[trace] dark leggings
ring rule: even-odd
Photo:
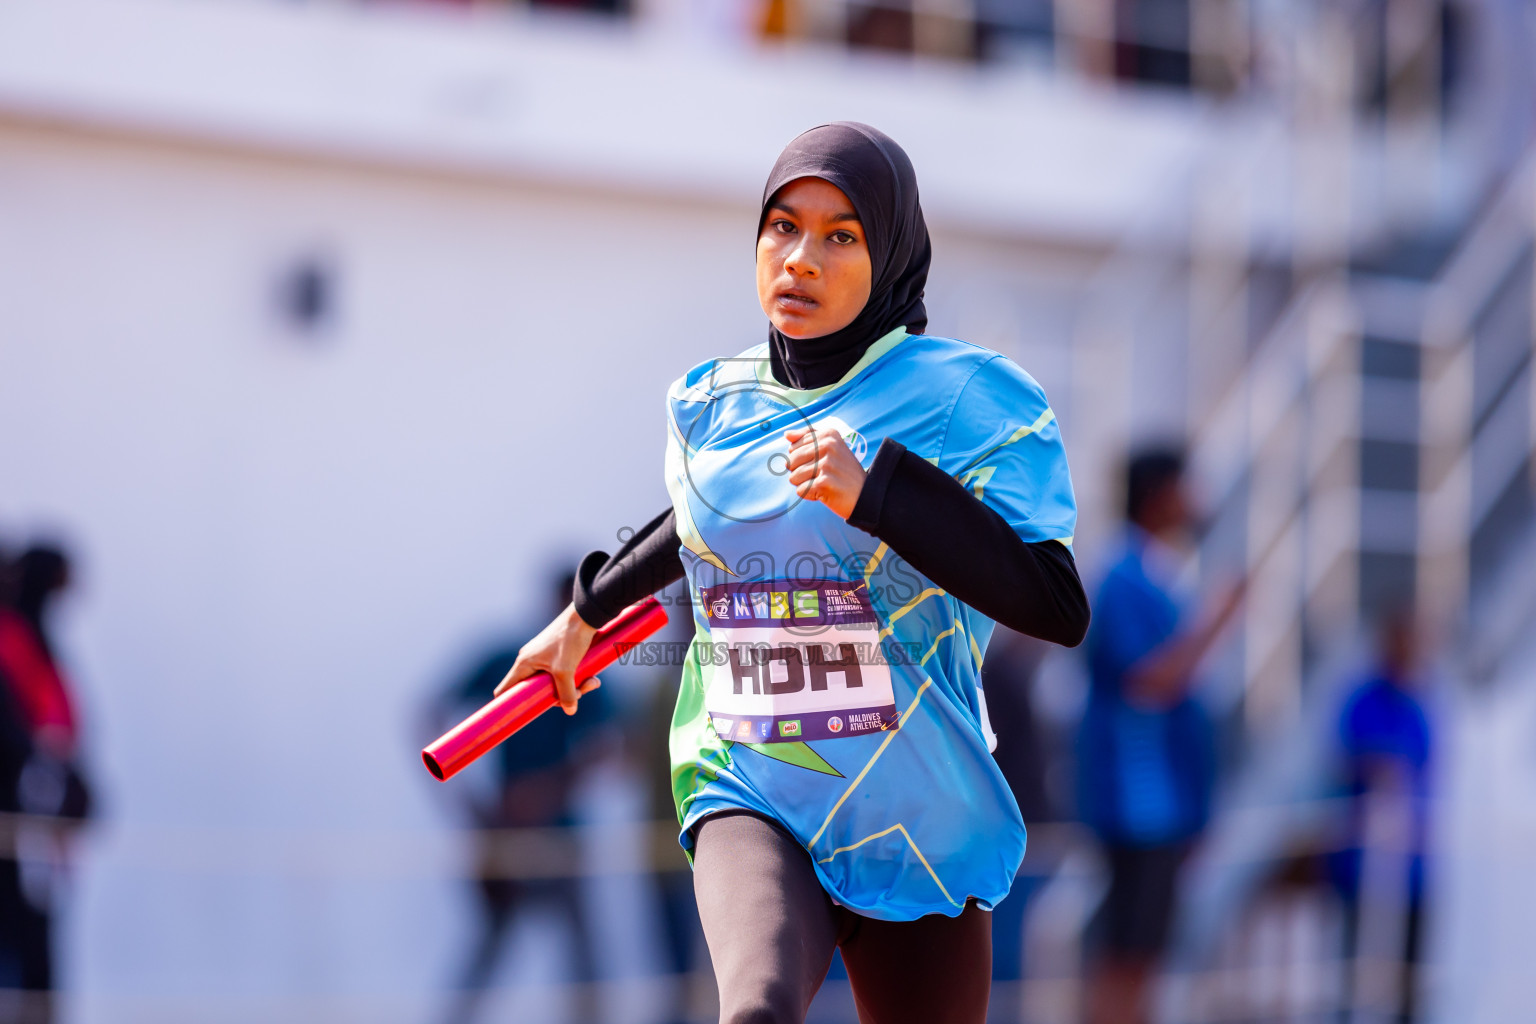
[[[991,977],[990,915],[971,902],[957,919],[935,914],[908,922],[888,922],[863,917],[834,904],[819,884],[806,850],[779,826],[751,813],[714,814],[697,826],[694,856],[694,883],[701,918],[719,988],[722,1024],[801,1024],[829,968],[835,947],[841,948],[861,1024],[921,1021],[925,1024],[984,1024]]]

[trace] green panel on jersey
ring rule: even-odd
[[[806,742],[795,743],[753,744],[746,743],[734,744],[745,747],[762,755],[782,762],[840,778],[844,776],[811,748]]]
[[[685,818],[689,806],[703,785],[718,778],[718,770],[728,768],[731,763],[729,745],[718,739],[705,708],[697,639],[685,662],[677,701],[674,711],[669,744],[673,768],[671,773],[672,789],[680,823]]]

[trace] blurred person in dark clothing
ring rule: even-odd
[[[1014,796],[1027,827],[1058,820],[1047,789],[1048,750],[1034,713],[1032,694],[1035,677],[1049,644],[999,626],[994,632],[981,670],[988,720],[997,740],[993,755]],[[1027,849],[1024,864],[1007,897],[992,910],[993,981],[1019,982],[1023,976],[1023,941],[1024,925],[1031,898],[1045,880],[1044,865],[1033,844]]]
[[[70,567],[66,555],[55,547],[39,546],[26,550],[13,565],[12,601],[0,611],[0,660],[37,743],[60,759],[69,759],[75,752],[76,734],[75,713],[70,691],[57,661],[46,620],[53,601],[69,587]]]
[[[16,852],[16,831],[13,816],[20,813],[19,782],[23,767],[32,755],[31,733],[21,708],[14,698],[14,686],[0,669],[0,815],[5,816],[0,832],[0,989],[21,990],[23,973],[22,920],[27,913]],[[0,609],[9,608],[13,602],[13,566],[6,551],[0,549]],[[9,1019],[9,1015],[0,1009],[0,1019]]]
[[[1098,947],[1088,993],[1087,1018],[1090,1024],[1136,1024],[1147,1019],[1151,984],[1165,948],[1177,902],[1179,872],[1206,823],[1215,776],[1213,730],[1207,713],[1193,694],[1198,667],[1236,611],[1244,589],[1234,584],[1195,612],[1191,588],[1181,582],[1193,516],[1184,483],[1184,454],[1170,448],[1143,451],[1130,459],[1127,475],[1125,534],[1093,601],[1094,615],[1086,645],[1091,688],[1079,736],[1078,773],[1083,818],[1102,843],[1110,870],[1110,887],[1094,923]]]
[[[499,955],[520,911],[540,905],[554,909],[571,935],[572,981],[583,986],[577,998],[578,1020],[594,1020],[595,1005],[591,984],[597,978],[591,928],[582,904],[580,880],[576,877],[516,878],[520,864],[504,830],[566,828],[575,824],[572,797],[591,760],[597,734],[610,717],[606,695],[595,689],[584,697],[579,716],[551,713],[540,716],[484,757],[495,773],[490,795],[467,799],[466,810],[478,832],[476,893],[481,917],[479,932],[458,980],[460,992],[448,1018],[456,1024],[472,1020],[495,971]],[[437,725],[443,725],[486,703],[519,654],[521,639],[494,647],[442,696]],[[574,839],[564,842],[552,837],[545,852],[556,851],[554,868],[576,867],[577,848]],[[570,602],[574,577],[567,572],[553,583],[551,609],[557,612]]]
[[[5,685],[0,715],[0,733],[5,733],[4,810],[63,822],[85,819],[90,807],[89,789],[79,768],[77,716],[71,691],[60,666],[48,622],[53,603],[70,585],[69,557],[55,546],[31,546],[8,568],[5,605],[0,608],[0,677]],[[24,831],[18,826],[7,830],[8,854],[0,884],[0,929],[14,959],[17,987],[30,993],[51,992],[55,983],[51,920],[57,868],[64,855],[65,832],[56,829],[43,834],[45,856],[26,856],[18,842]],[[29,1004],[27,1021],[45,1021],[52,1018],[46,1001]]]
[[[1394,609],[1380,623],[1375,666],[1348,691],[1338,722],[1338,761],[1348,805],[1345,840],[1329,859],[1329,874],[1345,904],[1345,953],[1348,958],[1390,959],[1403,963],[1394,1010],[1397,1021],[1410,1022],[1417,1018],[1417,978],[1423,944],[1425,869],[1433,745],[1432,719],[1423,698],[1415,620],[1410,610]]]
[[[8,679],[0,672],[0,989],[20,990],[37,986],[24,986],[24,979],[37,970],[36,949],[31,947],[36,939],[35,919],[39,913],[23,892],[20,865],[17,853],[17,824],[13,816],[20,813],[19,784],[24,767],[33,754],[30,733],[20,707],[14,699]],[[5,1012],[0,1009],[0,1020],[10,1020]]]

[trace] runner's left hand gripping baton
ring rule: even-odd
[[[421,755],[427,768],[439,781],[448,779],[540,715],[559,704],[552,675],[541,671],[520,681],[425,748]],[[578,686],[612,664],[632,645],[657,632],[667,621],[666,611],[654,597],[648,597],[628,607],[594,635],[590,647],[573,674]]]

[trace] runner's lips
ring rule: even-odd
[[[778,302],[796,308],[813,308],[819,305],[818,301],[806,294],[791,290],[777,292],[775,297]]]

